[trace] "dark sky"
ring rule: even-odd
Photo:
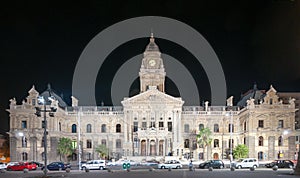
[[[72,85],[72,78],[76,63],[82,51],[92,38],[106,28],[120,21],[139,16],[163,16],[179,20],[191,26],[206,38],[215,51],[222,65],[226,79],[228,96],[234,95],[236,103],[241,94],[252,88],[253,84],[257,83],[259,89],[268,89],[271,83],[279,91],[300,91],[300,2],[296,0],[218,1],[191,1],[181,0],[147,1],[136,0],[130,1],[95,0],[78,2],[72,1],[55,2],[51,1],[36,2],[22,1],[1,5],[0,14],[0,70],[1,74],[0,109],[1,132],[8,131],[9,125],[8,113],[4,110],[8,109],[9,99],[15,97],[20,104],[33,84],[40,93],[46,89],[48,82],[60,94],[61,92],[69,105]],[[105,62],[98,75],[105,76],[103,80],[97,80],[96,89],[96,94],[98,105],[102,100],[107,105],[111,104],[109,97],[111,80],[118,68],[128,59],[143,52],[148,42],[147,37],[126,43],[115,50]],[[169,54],[181,61],[190,71],[194,77],[199,88],[199,92],[203,100],[210,100],[209,84],[200,64],[196,63],[192,55],[177,45],[167,40],[157,39],[156,43],[160,46],[161,52]],[[173,83],[167,80],[167,92],[173,95],[178,93]],[[135,82],[132,87],[135,94],[138,82]]]

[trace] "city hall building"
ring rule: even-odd
[[[124,98],[119,106],[79,106],[80,101],[72,96],[72,106],[68,106],[60,96],[56,94],[50,86],[44,92],[40,93],[33,87],[28,91],[28,95],[21,104],[17,104],[16,99],[11,99],[8,111],[10,118],[10,153],[11,161],[43,161],[45,141],[43,137],[44,133],[44,118],[36,115],[36,107],[43,109],[44,105],[37,102],[41,95],[45,98],[52,97],[52,102],[47,101],[46,108],[54,107],[58,109],[50,118],[47,112],[47,156],[49,162],[60,160],[61,156],[57,152],[58,142],[61,137],[71,138],[74,149],[71,159],[76,161],[80,155],[82,160],[98,159],[100,157],[94,149],[99,145],[105,145],[109,152],[108,159],[117,159],[124,158],[138,160],[146,160],[155,159],[159,161],[170,157],[178,159],[229,159],[230,148],[234,148],[239,144],[245,144],[249,149],[249,157],[254,157],[260,160],[271,160],[281,158],[294,159],[298,150],[297,145],[298,141],[295,116],[296,111],[295,104],[295,99],[285,97],[283,101],[272,86],[266,90],[260,90],[256,87],[244,94],[236,106],[233,106],[233,98],[229,96],[226,106],[210,106],[207,101],[203,106],[184,106],[184,98],[174,97],[165,93],[165,81],[166,73],[161,53],[152,35],[146,49],[141,64],[139,75],[140,81],[140,93],[132,97]],[[201,128],[209,128],[212,133],[212,143],[205,148],[198,144],[196,136]]]

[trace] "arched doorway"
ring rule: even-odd
[[[218,160],[219,158],[219,154],[218,153],[214,153],[213,155],[213,159]]]
[[[156,144],[154,140],[151,140],[150,143],[150,156],[156,156]]]
[[[143,140],[141,142],[141,154],[142,156],[146,156],[146,142],[147,141]]]
[[[160,140],[159,143],[159,155],[162,156],[163,156],[163,152],[164,140]]]

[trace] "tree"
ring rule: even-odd
[[[248,147],[247,146],[243,144],[240,144],[236,146],[233,151],[233,155],[235,159],[245,158],[248,157],[249,151]]]
[[[203,154],[204,156],[204,151],[207,146],[210,145],[213,139],[212,138],[212,133],[210,129],[208,128],[202,128],[199,132],[199,134],[197,134],[197,141],[199,145],[203,146]],[[208,158],[208,149],[207,151],[207,160]]]
[[[73,146],[72,145],[72,140],[69,138],[68,138],[63,137],[59,139],[58,146],[57,150],[59,154],[63,156],[65,161],[68,162],[68,157],[71,156],[74,150]]]
[[[107,147],[105,146],[107,145],[100,144],[102,145],[98,145],[95,150],[99,155],[101,157],[99,158],[106,159],[109,153],[109,151]]]

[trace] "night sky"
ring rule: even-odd
[[[279,91],[300,92],[300,2],[296,0],[220,1],[192,1],[180,0],[146,1],[137,0],[129,1],[96,0],[83,2],[67,1],[62,2],[44,1],[40,3],[23,1],[0,5],[0,70],[1,76],[0,99],[0,118],[1,124],[0,133],[8,131],[9,125],[8,112],[4,111],[9,107],[9,99],[16,97],[19,104],[24,100],[33,84],[40,93],[46,89],[48,82],[58,94],[62,94],[66,102],[70,105],[70,98],[72,91],[72,77],[78,59],[82,51],[89,42],[94,37],[104,29],[120,21],[139,16],[163,16],[179,20],[191,26],[204,36],[215,51],[222,65],[226,79],[228,96],[233,95],[235,103],[240,99],[240,95],[253,87],[255,82],[259,89],[268,89],[271,84]],[[110,94],[111,81],[118,68],[128,59],[143,52],[149,41],[149,38],[141,38],[122,45],[113,51],[106,60],[98,75],[105,76],[97,80],[95,92],[98,105],[103,101],[105,105],[111,105]],[[210,91],[208,79],[201,66],[191,54],[175,43],[164,39],[155,39],[162,53],[169,54],[183,63],[189,70],[195,79],[197,84],[201,99],[210,100]],[[166,87],[166,92],[177,97],[178,91],[172,81],[167,80]],[[137,93],[139,83],[137,79],[132,85],[130,95]]]

